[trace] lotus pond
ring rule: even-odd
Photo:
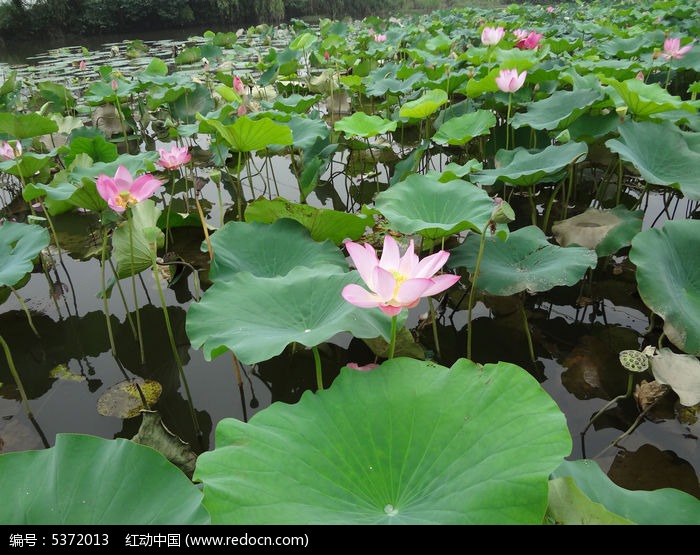
[[[20,66],[4,66],[0,98],[0,170],[2,177],[0,360],[0,523],[318,524],[700,523],[699,446],[700,356],[700,118],[698,114],[700,2],[605,3],[509,6],[499,11],[471,8],[386,20],[300,22],[205,34],[182,41],[123,41],[92,52],[79,46],[57,50]]]

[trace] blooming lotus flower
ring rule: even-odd
[[[144,174],[133,180],[131,173],[125,166],[120,165],[115,174],[114,179],[104,174],[99,175],[96,181],[97,190],[100,195],[108,204],[110,208],[118,212],[123,212],[128,207],[141,201],[151,197],[161,184],[161,182],[150,174]]]
[[[158,162],[164,169],[174,169],[186,163],[191,159],[191,155],[188,151],[188,147],[180,147],[174,146],[168,151],[162,148],[158,149],[158,153],[160,154],[160,158]]]
[[[673,59],[681,59],[686,53],[692,49],[692,43],[687,45],[683,47],[680,47],[680,38],[670,38],[665,40],[664,45],[664,51],[662,54],[663,57],[668,60]]]
[[[386,34],[375,34],[373,38],[374,38],[374,41],[380,43],[385,42],[387,38]]]
[[[512,32],[516,39],[519,41],[525,40],[528,36],[528,32],[525,30],[521,29],[517,29]]]
[[[504,37],[505,31],[503,27],[499,27],[495,28],[486,26],[482,31],[481,36],[481,40],[484,45],[496,45]]]
[[[525,49],[534,50],[539,46],[539,42],[544,35],[534,32],[536,31],[532,31],[524,38],[519,40],[515,47],[522,50]]]
[[[0,146],[0,155],[5,159],[14,159],[22,155],[22,146],[20,141],[16,141],[14,147],[7,142],[3,142]]]
[[[498,77],[494,78],[499,89],[504,92],[513,93],[520,89],[523,85],[526,77],[527,71],[524,71],[520,74],[518,74],[517,69],[502,69],[499,73]]]
[[[450,254],[446,251],[440,251],[421,260],[415,253],[413,239],[403,256],[400,255],[399,246],[393,237],[385,235],[381,259],[377,258],[375,249],[369,244],[360,245],[351,241],[344,244],[354,264],[370,291],[356,284],[350,284],[344,287],[341,294],[345,300],[356,306],[364,308],[378,307],[386,314],[393,317],[400,313],[402,309],[415,307],[422,297],[428,297],[446,290],[459,280],[460,276],[451,274],[433,275],[445,264]]]
[[[554,12],[554,8],[552,6],[548,6],[546,9],[546,10],[548,13],[552,13]]]

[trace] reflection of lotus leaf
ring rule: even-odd
[[[144,380],[139,377],[133,380],[121,382],[112,386],[98,399],[97,406],[98,413],[104,416],[109,416],[121,418],[132,418],[139,415],[140,411],[149,407],[144,407],[139,390],[142,392],[149,406],[155,404],[158,400],[162,391],[162,387],[159,382],[151,380]]]
[[[628,370],[634,372],[643,372],[647,370],[649,366],[648,357],[642,352],[634,350],[625,350],[620,352],[619,357],[621,365]]]
[[[50,377],[55,378],[66,381],[74,381],[81,382],[86,380],[85,377],[78,374],[72,372],[69,367],[63,364],[59,364],[49,372]]]

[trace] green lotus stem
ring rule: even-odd
[[[26,315],[28,320],[29,325],[32,330],[37,337],[41,337],[34,325],[31,315],[26,305],[21,297],[13,287],[9,287],[17,299]]]
[[[157,261],[155,253],[155,245],[151,245],[149,252],[151,256],[151,261],[158,292],[163,312],[172,353],[180,376],[184,386],[193,423],[197,436],[201,438],[202,434],[195,414],[191,395],[187,381],[174,337],[165,299],[162,288],[158,271]]]
[[[39,198],[39,203],[42,208],[42,210],[45,215],[53,236],[54,242],[57,248],[59,261],[63,262],[62,261],[62,250],[59,243],[57,234],[51,217],[42,200]]]
[[[106,251],[108,235],[103,228],[103,239],[101,253],[100,275],[101,279],[101,287],[103,303],[103,307],[106,319],[106,322],[112,355],[116,358],[116,350],[112,327],[111,326],[110,316],[106,292],[105,279],[105,273]]]
[[[320,356],[317,346],[313,346],[312,350],[314,358],[316,374],[317,388],[319,390],[324,390],[322,375],[322,370]]]
[[[509,93],[509,97],[507,110],[506,129],[506,141],[505,150],[509,150],[510,127],[510,118],[512,99],[512,93]]]
[[[486,237],[486,233],[489,227],[490,220],[481,232],[481,236],[479,249],[476,264],[468,301],[468,314],[467,349],[467,359],[471,360],[472,328],[472,313],[477,280],[483,255]]]
[[[236,353],[231,352],[232,355],[237,381],[239,387],[242,387],[242,381],[240,367],[239,362],[235,354]]]
[[[524,328],[528,345],[531,362],[534,364],[536,360],[535,358],[533,344],[528,321],[527,316],[525,311],[523,299],[521,297],[519,304],[521,314],[523,321]]]
[[[608,402],[603,408],[599,410],[589,422],[581,434],[584,435],[588,429],[600,415],[604,413],[609,407],[618,402],[624,399],[628,398],[632,391],[633,380],[633,376],[630,371],[628,374],[628,381],[626,393],[623,395],[619,395]]]
[[[136,289],[136,285],[134,269],[133,242],[133,226],[131,218],[131,211],[127,209],[127,220],[129,228],[130,258],[131,269],[132,289],[136,315],[137,339],[139,344],[141,365],[145,363],[145,355],[139,308]]]
[[[389,348],[388,359],[393,359],[394,355],[396,343],[397,327],[397,315],[393,315],[391,322],[391,332],[390,343]]]
[[[528,198],[531,209],[531,215],[532,225],[537,225],[537,211],[536,206],[534,200],[534,185],[528,186]]]
[[[543,218],[542,229],[546,231],[554,200],[555,200],[556,196],[561,188],[563,184],[563,180],[560,180],[557,184],[550,197],[548,201]]]
[[[172,201],[174,196],[175,182],[173,169],[169,170],[171,183],[170,199],[166,213],[166,219],[165,242],[165,251],[168,251],[168,243],[170,236],[170,226],[169,226]]]
[[[623,178],[623,166],[621,157],[618,161],[618,185],[616,193],[616,204],[619,204],[621,195]]]
[[[125,308],[126,317],[132,330],[132,333],[135,339],[137,336],[137,330],[132,317],[128,309],[128,305],[126,299],[120,280],[116,278],[117,272],[110,257],[108,261],[115,277],[115,283],[119,292],[122,303]]]
[[[214,257],[211,242],[208,231],[205,217],[202,209],[198,199],[199,193],[195,190],[195,202],[198,212],[208,250],[210,259],[210,262],[212,262]]]
[[[670,82],[671,69],[671,60],[669,60],[669,67],[668,67],[666,79],[664,88],[667,90]]]
[[[431,297],[428,297],[430,315],[432,322],[432,326],[433,336],[436,352],[439,360],[441,357],[441,352],[437,330],[436,319],[436,315]]]
[[[5,353],[9,368],[18,389],[27,413],[30,418],[32,418],[32,413],[27,396],[20,378],[13,361],[9,347],[3,337],[0,335],[0,342]]]
[[[125,117],[124,117],[119,98],[115,90],[115,104],[119,117],[123,135],[125,147],[127,153],[129,152],[129,148],[126,130],[125,121]]]
[[[654,401],[641,412],[629,428],[615,440],[609,445],[594,457],[594,459],[601,456],[611,448],[618,445],[618,443],[631,434],[648,412],[655,406],[659,399],[657,399]]]
[[[239,150],[238,153],[237,176],[237,192],[239,197],[237,202],[238,208],[238,217],[239,221],[243,221],[243,214],[242,210],[243,198],[243,192],[241,182],[241,165],[242,151]]]

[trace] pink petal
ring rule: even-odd
[[[119,191],[124,191],[129,190],[133,180],[132,176],[128,169],[124,166],[120,165],[116,171],[114,178],[114,182],[116,186]]]
[[[374,277],[373,270],[379,263],[375,250],[368,242],[363,245],[349,241],[345,243],[347,251],[364,282],[372,289],[374,289]]]
[[[396,303],[403,306],[414,305],[420,298],[424,296],[425,291],[431,288],[433,284],[433,280],[426,278],[417,278],[413,279],[408,279],[400,284],[395,296]]]
[[[442,292],[448,289],[457,282],[459,281],[460,277],[459,275],[449,274],[443,274],[434,277],[430,280],[434,283],[429,289],[424,292],[423,296],[432,296]]]
[[[399,261],[398,270],[399,274],[406,276],[413,276],[416,267],[419,263],[419,258],[415,252],[414,241],[410,239],[409,245],[406,251]]]
[[[131,194],[136,200],[141,201],[151,197],[156,190],[160,187],[161,182],[150,174],[145,174],[140,176],[131,184],[130,191]]]
[[[349,284],[344,287],[340,295],[349,303],[362,308],[370,308],[380,306],[381,300],[375,294],[371,293],[360,286],[356,284]]]
[[[387,302],[393,299],[397,284],[395,276],[390,271],[386,270],[380,266],[376,266],[374,270],[373,282],[374,286],[373,289],[381,300]]]
[[[106,175],[102,174],[96,179],[96,187],[99,194],[106,202],[111,203],[109,202],[119,195],[120,191],[112,179]]]
[[[403,308],[402,306],[396,307],[398,306],[384,305],[380,305],[379,307],[382,311],[384,313],[392,317],[399,314]]]
[[[379,265],[384,269],[397,271],[399,267],[400,257],[400,253],[398,244],[394,238],[389,235],[385,235],[382,253]]]
[[[450,255],[447,251],[439,251],[439,252],[429,256],[420,261],[411,277],[418,278],[430,278],[439,270],[443,267]]]

